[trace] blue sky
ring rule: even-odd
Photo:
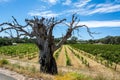
[[[33,18],[33,16],[37,16],[40,17],[42,16],[48,18],[52,17],[56,17],[59,19],[63,18],[67,18],[68,23],[69,22],[72,14],[75,13],[79,16],[81,21],[79,24],[84,24],[88,26],[93,32],[100,33],[100,34],[93,35],[95,40],[96,39],[101,38],[109,35],[114,36],[120,36],[120,0],[0,0],[0,23],[8,21],[9,22],[13,21],[12,20],[11,16],[13,16],[18,19],[18,21],[22,24],[24,24],[24,19],[27,18]],[[65,34],[66,28],[62,26],[57,26],[59,27],[54,29],[54,33],[56,37],[60,37],[63,34]],[[80,33],[78,33],[82,36],[78,38],[82,39],[91,39],[91,38],[87,33],[85,29],[80,29]],[[74,33],[75,36],[78,36],[77,33]],[[3,33],[2,34],[3,36]]]

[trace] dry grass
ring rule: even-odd
[[[71,72],[70,72],[68,73],[67,73],[60,75],[55,76],[54,80],[94,80],[90,77],[88,77],[82,74],[75,73]]]
[[[35,66],[24,67],[19,65],[20,64],[15,63],[17,64],[12,64],[8,63],[10,64],[4,64],[1,66],[12,71],[14,71],[25,76],[29,78],[35,78],[32,80],[36,79],[40,80],[38,79],[49,80],[120,80],[118,79],[105,77],[105,75],[101,74],[97,74],[97,76],[93,77],[88,76],[75,72],[67,72],[59,71],[59,74],[54,76],[48,74],[40,73],[39,70],[37,70]]]
[[[68,72],[66,73],[60,72],[58,75],[54,76],[48,74],[40,73],[39,70],[37,70],[35,66],[24,67],[22,66],[18,63],[12,64],[8,62],[10,61],[8,61],[4,59],[5,60],[1,60],[0,62],[3,62],[1,61],[5,62],[4,61],[6,62],[10,64],[5,64],[7,63],[3,64],[2,63],[2,67],[3,67],[12,71],[14,71],[18,73],[26,76],[27,77],[36,79],[51,80],[94,80],[90,77],[87,77],[84,75],[73,72]]]
[[[10,69],[8,70],[14,71],[25,76],[29,78],[39,79],[48,80],[53,80],[53,76],[48,74],[40,73],[40,71],[36,69],[36,67],[35,66],[29,67],[25,67],[18,65],[20,64],[14,63],[16,64],[9,64],[11,63],[0,66],[1,67],[5,68],[6,69]]]

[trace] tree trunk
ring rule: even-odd
[[[53,56],[54,51],[52,50],[52,46],[54,45],[52,45],[47,42],[47,43],[44,44],[44,48],[40,49],[39,64],[40,62],[40,71],[44,73],[55,74],[57,74],[58,73],[57,69],[57,65],[54,57]]]
[[[53,56],[52,55],[48,56],[49,53],[47,53],[47,54],[41,51],[41,53],[40,54],[44,56],[40,56],[40,61],[39,59],[40,65],[40,71],[44,73],[55,74],[57,74],[58,73],[57,68],[56,62]]]

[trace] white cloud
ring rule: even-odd
[[[74,14],[72,13],[77,13],[79,15],[84,15],[84,16],[96,14],[103,14],[115,12],[120,12],[120,5],[115,3],[115,2],[104,3],[98,4],[92,3],[91,4],[92,0],[79,0],[76,2],[72,2],[72,0],[64,0],[64,2],[56,0],[40,0],[42,1],[51,4],[47,6],[48,7],[43,6],[39,8],[37,9],[39,10],[36,10],[29,12],[29,15],[34,16],[44,16],[49,17],[53,16],[56,17],[60,15],[64,15],[68,16]],[[56,6],[53,4],[58,4],[56,3],[61,2],[59,5],[61,4],[64,8],[64,5],[68,5],[69,8],[65,8],[67,9],[60,12],[59,13],[59,8],[57,12],[58,13],[53,13],[52,8],[54,8],[50,6]],[[120,0],[116,0],[117,2]]]
[[[80,0],[80,1],[73,4],[75,7],[80,8],[85,6],[92,0]]]
[[[88,4],[92,1],[90,0],[79,0],[81,1],[72,4],[69,6],[74,6],[70,9],[64,11],[65,12],[66,11],[67,14],[67,12],[70,13],[78,13],[80,15],[89,15],[101,13],[102,14],[116,12],[120,11],[120,4],[112,3],[108,3],[94,4]]]
[[[61,4],[65,5],[70,5],[71,4],[71,0],[67,0]]]
[[[56,1],[58,0],[49,0],[49,2],[54,3],[58,2]]]
[[[43,11],[47,9],[47,7],[42,5],[40,6],[33,11]]]
[[[90,9],[88,15],[98,13],[108,13],[120,11],[120,5],[107,4],[101,4],[97,5],[95,9],[91,10]]]
[[[87,25],[89,27],[120,27],[120,20],[113,20],[111,21],[82,21],[77,25]]]
[[[40,0],[47,3],[56,4],[57,2],[57,0]]]
[[[27,14],[31,16],[35,16],[48,17],[56,17],[60,14],[54,13],[51,11],[40,11],[42,12],[36,11],[32,11],[34,12],[30,12]]]
[[[97,5],[95,4],[91,4],[87,6],[86,9],[91,9],[95,7]]]

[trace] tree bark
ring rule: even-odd
[[[40,71],[44,73],[55,74],[57,74],[58,73],[57,68],[56,62],[53,56],[52,55],[50,56],[47,55],[50,54],[52,53],[47,53],[47,54],[43,51],[40,51],[40,54],[44,56],[40,56],[39,62],[40,64]]]
[[[44,73],[55,74],[57,74],[58,73],[57,66],[55,59],[53,56],[54,51],[52,50],[52,46],[54,45],[49,45],[51,44],[47,42],[45,43],[44,44],[41,48],[40,46],[39,60],[40,66],[40,71]]]

